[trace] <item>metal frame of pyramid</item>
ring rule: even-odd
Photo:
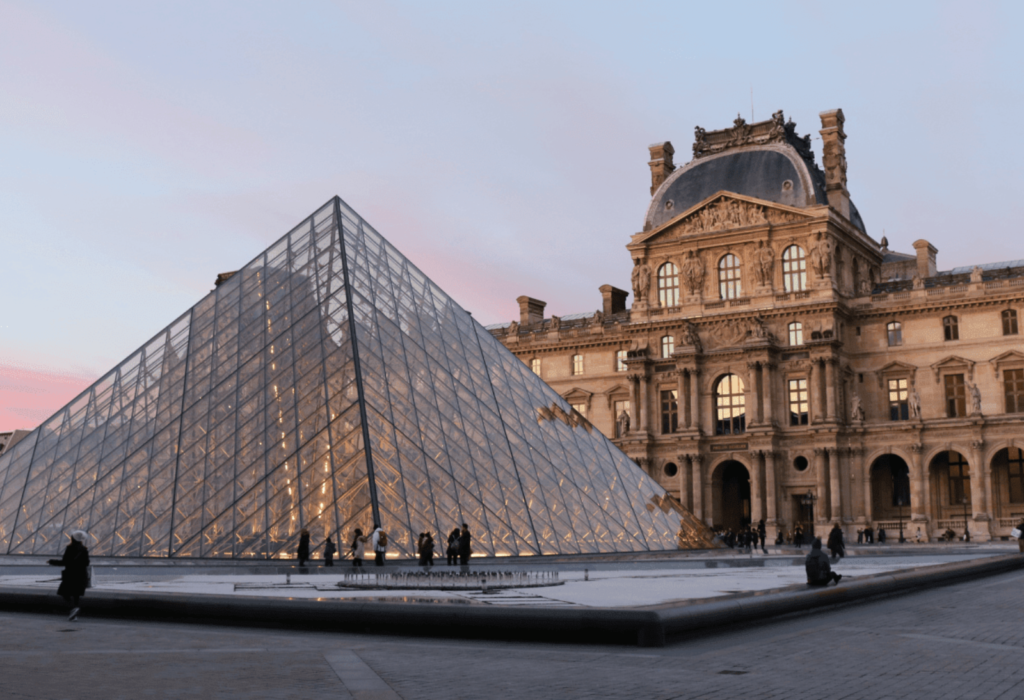
[[[664,491],[336,196],[0,457],[0,554],[55,554],[72,529],[88,530],[93,555],[143,557],[291,558],[301,529],[311,529],[315,548],[329,535],[347,543],[355,526],[367,532],[375,520],[389,532],[390,556],[413,556],[418,532],[432,531],[440,543],[450,528],[469,523],[476,553],[497,556],[662,550],[676,548],[680,510],[670,508]]]

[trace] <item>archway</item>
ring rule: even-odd
[[[875,459],[870,470],[871,485],[872,521],[897,520],[901,514],[901,503],[903,519],[908,519],[910,512],[910,494],[909,467],[903,458],[893,454],[884,454]]]
[[[738,531],[750,523],[751,496],[749,472],[743,464],[734,460],[728,460],[717,466],[712,478],[713,502],[713,520],[715,526]]]
[[[991,462],[993,485],[993,514],[1002,521],[999,525],[1008,531],[1024,514],[1024,450],[1016,447],[1002,448],[993,455]]]
[[[934,514],[940,531],[953,530],[957,535],[962,535],[970,522],[973,512],[971,478],[971,468],[964,456],[956,450],[943,450],[935,455],[929,462],[929,485]]]

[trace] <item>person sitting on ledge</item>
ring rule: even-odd
[[[807,584],[811,586],[824,586],[834,580],[837,585],[843,576],[832,571],[828,556],[822,550],[822,543],[820,538],[816,538],[812,545],[812,549],[805,559],[805,567],[807,578]]]

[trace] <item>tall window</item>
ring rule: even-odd
[[[666,335],[661,338],[661,358],[670,358],[674,350],[674,338],[670,335]]]
[[[1008,475],[1009,497],[1010,503],[1024,503],[1024,452],[1020,448],[1010,447],[1008,450]]]
[[[530,366],[533,373],[538,376],[541,376],[541,358],[533,358],[531,361]]]
[[[718,265],[718,273],[720,294],[720,298],[725,299],[735,299],[742,296],[741,279],[741,268],[739,259],[734,255],[730,253],[721,258]]]
[[[789,346],[794,346],[803,345],[803,331],[801,322],[793,322],[788,325]]]
[[[1024,413],[1024,369],[1003,370],[1004,383],[1005,405],[1005,411],[1008,413]]]
[[[958,325],[958,320],[956,316],[948,316],[943,318],[944,339],[947,341],[955,340],[959,340]]]
[[[790,425],[795,426],[809,424],[809,407],[807,381],[806,377],[798,379],[790,379],[788,383],[789,391],[790,419]]]
[[[804,250],[799,245],[791,245],[783,251],[782,258],[784,289],[785,293],[804,291],[807,285],[807,264]]]
[[[583,374],[583,356],[580,354],[574,354],[572,357],[572,373],[575,377]]]
[[[587,418],[587,403],[574,403],[570,406],[584,418]]]
[[[948,451],[949,475],[949,492],[951,505],[960,504],[966,496],[967,503],[971,503],[970,474],[969,466],[960,453],[955,451]]]
[[[966,416],[966,388],[963,374],[954,374],[944,376],[946,407],[947,417],[952,418]]]
[[[890,419],[894,421],[909,420],[909,405],[908,400],[909,388],[908,379],[903,379],[892,379],[888,380],[888,399],[890,410]]]
[[[622,372],[627,371],[627,367],[625,363],[627,356],[627,350],[620,350],[616,352],[616,372]]]
[[[1003,335],[1018,335],[1018,325],[1017,312],[1012,309],[1007,309],[1001,312]]]
[[[676,432],[678,428],[678,419],[677,390],[664,390],[660,392],[661,408],[661,422],[662,434],[668,434]]]
[[[659,267],[657,275],[659,298],[659,302],[662,307],[674,307],[679,305],[679,278],[678,269],[675,264],[668,262]]]
[[[625,426],[620,419],[623,413],[631,417],[630,405],[630,401],[626,400],[619,400],[614,402],[614,411],[615,431],[616,437],[621,437],[625,434],[623,429]]]
[[[900,322],[894,321],[887,324],[888,345],[891,347],[902,345],[902,327]]]
[[[724,376],[719,380],[715,390],[716,406],[716,434],[736,434],[745,432],[745,407],[744,384],[741,378],[735,375],[730,374]]]

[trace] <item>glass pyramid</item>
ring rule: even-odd
[[[689,514],[668,508],[664,491],[355,213],[336,197],[225,282],[0,458],[0,554],[54,554],[62,548],[71,529],[88,530],[93,556],[154,557],[291,558],[301,529],[309,528],[315,549],[330,535],[343,544],[378,520],[389,533],[389,556],[413,557],[419,531],[432,531],[438,540],[463,521],[470,525],[476,554],[498,556],[663,550],[676,548],[696,522]]]

